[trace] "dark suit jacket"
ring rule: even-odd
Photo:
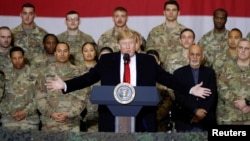
[[[100,80],[102,85],[110,85],[114,86],[120,83],[120,65],[121,53],[117,51],[116,53],[104,54],[100,59],[94,68],[93,68],[87,73],[74,79],[66,81],[67,89],[66,93],[86,87],[95,83]],[[169,73],[163,70],[156,62],[154,57],[150,55],[144,54],[136,54],[136,67],[137,71],[136,86],[155,86],[157,82],[162,84],[168,87],[172,88],[175,86],[173,76]],[[156,107],[144,107],[138,115],[136,123],[137,123],[136,127],[136,131],[145,131],[152,132],[156,131],[156,124],[155,119]],[[114,132],[114,117],[109,111],[105,105],[99,105],[99,131],[103,131]]]
[[[212,94],[205,99],[200,98],[192,95],[184,91],[180,88],[175,90],[176,102],[173,113],[176,121],[176,126],[177,130],[183,130],[181,131],[190,130],[192,127],[197,126],[204,129],[208,129],[210,126],[214,126],[216,123],[216,111],[217,99],[218,95],[217,91],[216,76],[214,70],[210,68],[204,66],[200,66],[199,71],[198,83],[203,82],[202,88],[203,87],[211,89],[212,93]],[[182,83],[182,85],[185,85],[191,88],[195,85],[195,84],[192,72],[190,65],[188,65],[177,69],[174,73],[174,77]],[[196,108],[202,108],[206,110],[208,112],[207,115],[200,123],[192,125],[190,122],[194,113]]]

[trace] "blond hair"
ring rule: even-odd
[[[135,32],[131,30],[127,29],[126,29],[122,31],[121,31],[119,35],[118,36],[118,43],[120,40],[127,39],[132,39],[136,40],[137,38],[137,36]]]

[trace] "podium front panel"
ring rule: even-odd
[[[109,109],[114,116],[123,116],[132,117],[137,116],[137,115],[140,111],[142,107],[142,106],[126,105],[107,105]]]
[[[135,97],[133,101],[131,103],[125,104],[124,105],[128,105],[145,106],[156,106],[159,102],[160,100],[158,92],[156,87],[150,86],[136,86],[135,89]],[[117,102],[114,97],[114,90],[115,86],[93,86],[93,88],[90,96],[90,100],[93,104],[110,105],[123,105]]]

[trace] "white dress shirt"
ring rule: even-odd
[[[129,66],[130,68],[130,83],[132,86],[136,86],[136,55],[135,55],[131,57],[130,60]],[[120,68],[120,82],[123,82],[124,72],[124,64],[123,55],[121,55],[121,59],[119,60],[121,60],[120,65],[121,63]]]

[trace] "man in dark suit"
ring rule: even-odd
[[[205,131],[210,128],[216,125],[216,113],[217,95],[218,97],[216,82],[216,78],[214,70],[211,68],[201,65],[203,58],[203,52],[202,48],[198,45],[192,45],[189,49],[189,65],[184,66],[178,69],[174,73],[174,75],[177,80],[180,80],[183,86],[191,87],[199,83],[202,83],[202,86],[211,90],[212,94],[208,97],[202,98],[196,97],[198,96],[191,95],[182,89],[175,89],[176,103],[173,111],[176,129],[178,131],[184,131],[182,132],[191,131]]]
[[[122,82],[123,82],[124,66],[124,62],[123,58],[124,54],[129,54],[130,58],[130,84],[134,86],[155,86],[157,82],[162,84],[170,88],[174,88],[177,83],[174,78],[171,74],[163,70],[156,62],[153,56],[145,54],[136,53],[136,35],[134,31],[128,30],[123,30],[119,35],[118,40],[120,51],[115,53],[106,54],[102,55],[96,66],[87,73],[74,79],[68,80],[64,82],[61,78],[57,77],[53,80],[48,80],[45,85],[50,89],[55,90],[63,89],[65,93],[84,88],[95,83],[100,80],[102,85],[110,85],[114,86]],[[144,107],[137,116],[136,119],[136,131],[145,132],[156,132],[156,107]],[[99,131],[104,132],[114,132],[114,117],[105,105],[99,105]],[[190,91],[193,95],[206,96],[210,94],[210,90],[205,88],[200,87],[200,85],[195,85]],[[190,88],[182,88],[188,92]]]

